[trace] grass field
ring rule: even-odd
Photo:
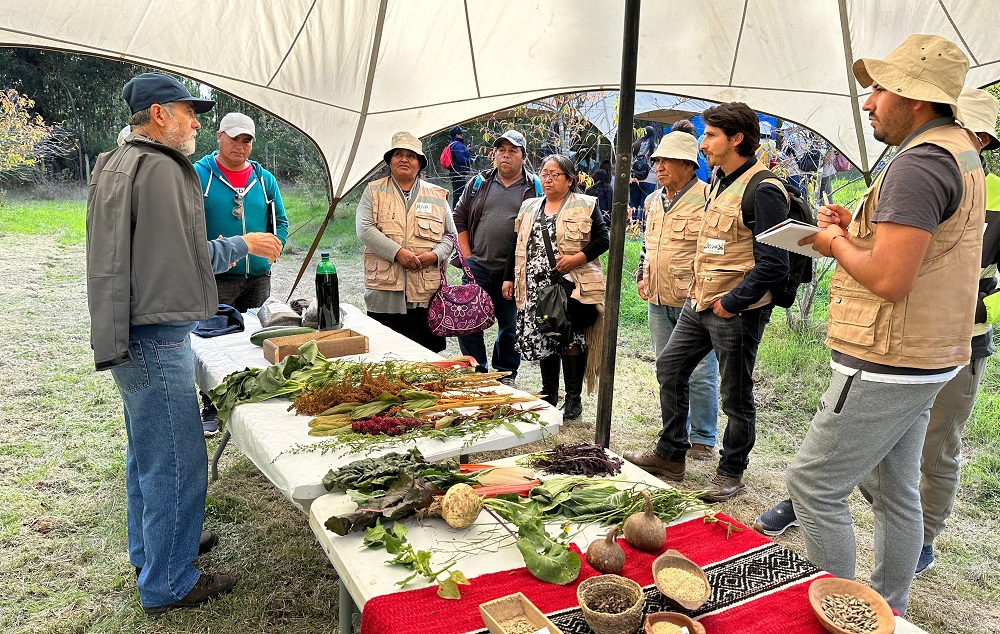
[[[234,446],[228,449],[221,464],[221,478],[209,487],[205,524],[223,536],[218,548],[198,563],[208,571],[233,571],[241,578],[235,592],[202,608],[151,618],[141,612],[125,547],[124,434],[120,400],[109,374],[92,371],[83,261],[84,204],[82,192],[66,200],[40,202],[13,197],[0,208],[0,251],[6,279],[6,317],[0,325],[6,355],[0,369],[4,389],[0,412],[0,632],[218,632],[336,632],[336,575],[309,529],[304,516],[289,505]],[[953,519],[937,543],[938,567],[914,583],[908,618],[934,634],[1000,632],[1000,541],[996,537],[1000,492],[1000,362],[991,361],[966,436],[966,465]],[[829,377],[828,354],[822,344],[822,322],[810,333],[790,333],[779,309],[764,335],[757,362],[758,438],[748,475],[749,493],[719,507],[745,524],[784,496],[784,471],[802,438]],[[648,449],[659,425],[645,311],[631,278],[638,255],[638,242],[627,242],[612,437],[614,450]],[[354,235],[353,207],[339,208],[320,248],[331,251],[341,273],[342,288],[357,292],[360,247]],[[326,210],[326,201],[309,193],[289,189],[284,195],[293,226],[313,220],[289,241],[296,250],[305,250]],[[856,494],[851,499],[859,540],[859,578],[871,574],[871,510]],[[595,399],[586,397],[584,417],[562,428],[566,440],[593,439]],[[685,487],[696,488],[712,476],[712,463],[691,464]],[[280,260],[277,276],[283,285],[298,269],[302,254]],[[530,389],[538,377],[534,364],[525,364],[518,383]],[[793,529],[778,541],[804,553],[800,533]]]

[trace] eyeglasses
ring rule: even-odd
[[[234,216],[238,219],[242,219],[244,212],[244,203],[243,196],[239,194],[236,194],[233,199],[234,205],[232,212]]]
[[[543,171],[538,174],[540,180],[545,181],[550,180],[554,180],[560,176],[567,176],[567,174],[563,172],[553,172]]]

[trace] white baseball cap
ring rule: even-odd
[[[255,137],[255,125],[252,119],[243,113],[232,112],[225,115],[220,123],[219,132],[224,132],[233,139],[241,134],[248,134],[253,140]]]

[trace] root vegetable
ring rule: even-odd
[[[645,552],[654,552],[662,548],[665,541],[665,531],[663,523],[653,512],[652,504],[649,494],[645,491],[640,491],[645,501],[646,508],[644,512],[640,511],[632,514],[625,521],[623,526],[625,539],[634,547]]]
[[[615,525],[610,530],[605,538],[597,540],[588,547],[586,555],[587,562],[598,571],[605,574],[618,574],[623,568],[625,561],[625,553],[615,540],[619,527]]]
[[[475,522],[482,508],[482,500],[472,487],[466,484],[458,484],[449,488],[441,502],[441,515],[450,526],[460,528],[468,527]]]

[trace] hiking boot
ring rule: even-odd
[[[767,536],[774,537],[781,535],[790,527],[799,525],[791,499],[785,499],[770,509],[766,511],[757,517],[753,525],[754,530]]]
[[[915,571],[915,576],[919,576],[934,567],[935,561],[932,545],[922,547]]]
[[[726,501],[746,490],[746,485],[742,482],[742,478],[727,476],[717,473],[710,482],[703,499],[708,502],[722,502]]]
[[[201,417],[203,425],[204,437],[211,437],[218,433],[219,430],[218,425],[217,410],[215,406],[209,402],[210,403],[204,405],[201,411]]]
[[[685,461],[676,462],[668,460],[651,451],[648,452],[626,452],[622,455],[627,461],[641,468],[649,473],[662,476],[669,480],[678,482],[683,480],[685,473]]]
[[[231,591],[237,582],[236,577],[225,574],[210,574],[202,573],[192,590],[182,599],[166,605],[150,607],[143,606],[143,611],[148,614],[155,614],[162,613],[175,608],[194,607]]]
[[[208,530],[203,530],[200,536],[199,543],[198,556],[204,555],[212,550],[217,544],[219,540],[218,534]],[[136,567],[135,569],[137,579],[141,573],[142,568]]]
[[[715,459],[714,447],[703,444],[693,444],[691,448],[687,453],[686,456],[695,460],[708,461]]]

